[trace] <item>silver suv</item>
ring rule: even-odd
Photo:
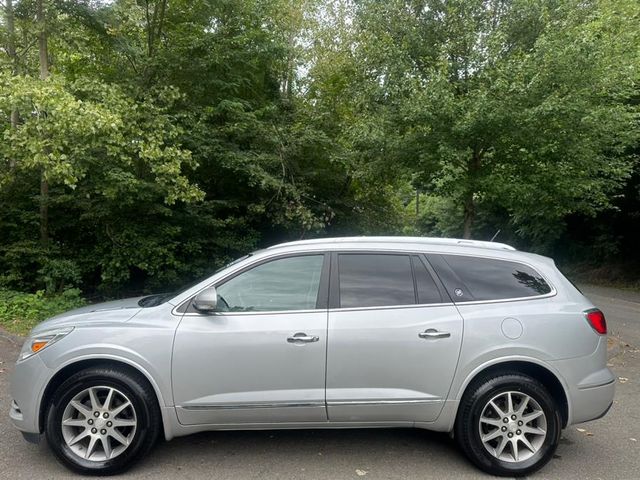
[[[452,433],[467,456],[481,469],[496,475],[525,475],[543,466],[553,455],[564,427],[602,417],[613,404],[614,376],[606,366],[607,345],[605,317],[558,270],[551,259],[517,251],[504,244],[462,240],[395,237],[360,237],[302,241],[278,245],[242,258],[203,281],[180,292],[105,303],[75,310],[43,322],[30,333],[13,372],[11,419],[27,440],[36,441],[43,432],[57,458],[79,473],[111,474],[123,471],[152,448],[158,437],[171,438],[205,430],[247,429],[373,427],[413,427]]]

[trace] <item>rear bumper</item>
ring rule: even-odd
[[[615,377],[611,374],[612,377],[610,381],[601,385],[584,388],[578,388],[572,392],[571,397],[573,414],[571,420],[572,424],[585,422],[598,419],[606,415],[612,406],[615,390]]]
[[[568,401],[569,415],[567,425],[575,424],[597,419],[605,415],[611,407],[614,399],[616,377],[607,366],[607,341],[606,336],[602,336],[595,351],[591,355],[575,358],[549,362],[563,378]]]

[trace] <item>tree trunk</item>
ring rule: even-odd
[[[470,239],[474,220],[475,220],[475,203],[473,197],[473,192],[469,190],[466,195],[464,202],[464,215],[463,238],[466,239]]]
[[[42,172],[40,186],[40,242],[43,247],[48,247],[49,241],[48,217],[49,189],[49,184],[45,177],[44,172]]]
[[[39,48],[39,60],[40,80],[46,80],[49,75],[48,43],[44,8],[43,4],[44,0],[37,0],[37,10],[36,19],[38,24],[39,32],[38,42]]]
[[[147,57],[152,58],[155,53],[156,45],[161,39],[163,29],[166,10],[168,0],[158,0],[154,3],[153,12],[150,11],[149,0],[145,0],[145,16],[147,27]]]
[[[7,52],[12,61],[15,69],[16,48],[15,43],[15,24],[13,8],[13,0],[6,0],[5,7],[5,14],[7,29]]]
[[[12,68],[12,74],[17,75],[19,70],[18,61],[18,56],[16,50],[15,21],[14,19],[13,0],[6,0],[5,9],[7,32],[7,52],[11,60]],[[10,122],[11,128],[17,128],[19,120],[19,114],[18,110],[14,108],[11,112],[10,117]],[[10,159],[10,168],[16,167],[13,159]]]
[[[38,40],[39,54],[40,80],[46,80],[49,74],[48,43],[44,8],[43,4],[44,0],[37,0],[37,6],[36,19],[38,24],[39,32]],[[42,246],[46,248],[49,243],[49,231],[48,227],[49,219],[49,185],[44,168],[41,173],[40,192],[40,207],[39,211],[40,215],[40,239]]]
[[[464,211],[463,234],[463,239],[470,239],[472,234],[472,230],[476,214],[476,206],[474,198],[474,195],[476,191],[477,179],[480,169],[481,164],[482,150],[475,149],[468,163],[467,170],[467,187],[463,199],[464,203],[463,207]]]
[[[18,110],[14,108],[11,112],[10,118],[10,122],[11,128],[17,128],[19,121],[19,114]]]

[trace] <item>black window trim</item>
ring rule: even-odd
[[[419,304],[418,288],[417,283],[416,271],[415,260],[414,261],[415,256],[410,254],[409,259],[409,260],[412,278],[414,291],[414,304]]]
[[[219,312],[212,315],[265,315],[313,312],[331,310],[343,311],[360,310],[393,309],[416,308],[458,305],[474,305],[545,299],[557,295],[557,291],[553,283],[534,266],[524,261],[493,256],[445,251],[431,252],[408,250],[343,249],[345,250],[327,250],[290,252],[274,255],[262,258],[209,284],[171,310],[173,314],[179,316],[204,316],[192,309],[191,304],[194,297],[201,291],[213,285],[220,285],[238,275],[261,264],[282,258],[315,255],[324,255],[317,303],[315,309],[245,312]],[[439,289],[442,299],[440,303],[361,307],[339,307],[338,254],[378,254],[419,256]],[[440,261],[446,265],[446,269],[464,285],[444,260],[441,255],[453,255],[488,259],[522,264],[532,269],[545,280],[552,290],[548,293],[534,296],[488,300],[469,300],[456,302],[445,287],[438,270],[443,268],[439,265]],[[415,273],[412,265],[412,271],[415,286]]]
[[[451,256],[460,256],[500,261],[520,264],[531,269],[539,275],[549,286],[551,291],[545,294],[534,295],[523,297],[511,297],[499,299],[487,300],[474,300],[456,301],[454,296],[448,295],[455,305],[474,305],[500,303],[543,299],[552,297],[557,295],[557,291],[553,283],[536,267],[531,264],[519,259],[510,259],[487,255],[482,255],[466,253],[448,252],[433,252],[424,254],[430,264],[432,264],[440,282],[440,274],[447,274],[451,275],[459,281],[469,293],[470,291],[466,285],[449,265],[443,257],[444,255]],[[441,271],[444,267],[447,271],[445,272]]]
[[[425,253],[421,252],[415,254],[421,261],[434,281],[439,291],[441,298],[441,303],[454,304],[446,288],[435,270],[429,261]],[[425,305],[431,305],[430,303]],[[417,295],[417,288],[416,293]]]
[[[454,305],[444,286],[425,256],[425,252],[409,250],[359,250],[346,249],[331,251],[331,263],[329,285],[329,311],[356,311],[367,310],[419,308],[445,306],[450,306]],[[410,261],[412,275],[414,288],[415,304],[377,306],[353,307],[340,307],[340,290],[338,258],[340,254],[347,254],[408,256]],[[413,256],[419,257],[422,262],[431,276],[439,291],[441,298],[441,302],[437,303],[418,304],[415,271],[413,265]]]
[[[208,284],[172,310],[173,315],[186,316],[212,316],[221,315],[228,316],[261,315],[304,313],[322,311],[328,310],[329,295],[330,253],[321,249],[317,251],[289,252],[262,258],[213,282]],[[241,311],[235,312],[215,312],[208,314],[201,313],[194,309],[192,305],[193,298],[205,289],[213,286],[217,287],[248,271],[261,265],[285,258],[301,257],[304,256],[323,256],[323,261],[321,269],[320,280],[315,308],[309,309],[287,310],[250,311],[248,312]]]

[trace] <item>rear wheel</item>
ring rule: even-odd
[[[105,367],[95,367],[78,372],[65,381],[55,392],[47,413],[46,426],[46,438],[54,454],[69,468],[82,474],[109,475],[119,473],[127,469],[138,459],[148,452],[158,438],[160,430],[160,415],[154,393],[146,380],[131,372]]]
[[[516,373],[492,377],[486,377],[473,383],[462,400],[456,426],[456,436],[461,447],[469,458],[483,470],[494,475],[511,476],[527,475],[539,469],[549,461],[557,447],[561,431],[561,420],[555,401],[542,384],[533,378]]]

